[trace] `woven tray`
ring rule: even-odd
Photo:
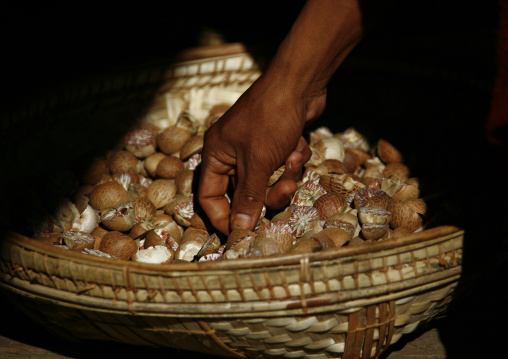
[[[162,265],[125,262],[85,255],[47,246],[18,233],[10,233],[2,243],[0,262],[0,286],[18,307],[40,323],[66,338],[109,340],[138,345],[177,348],[226,357],[270,358],[282,356],[288,358],[375,358],[404,334],[412,332],[420,323],[428,321],[446,310],[461,273],[463,231],[450,225],[425,230],[396,240],[389,240],[367,245],[302,255]],[[260,65],[238,44],[210,48],[196,49],[185,54],[183,60],[169,67],[144,70],[145,76],[133,76],[137,81],[124,81],[118,86],[101,86],[102,106],[106,108],[120,106],[126,101],[146,97],[147,85],[158,84],[149,111],[143,113],[145,120],[170,121],[183,107],[199,118],[205,118],[208,108],[219,102],[233,102],[260,75]],[[93,103],[84,86],[77,90],[81,97],[68,97],[36,107],[40,113],[56,109],[64,102],[79,106]],[[155,82],[149,74],[158,74]],[[23,120],[24,115],[13,120]]]

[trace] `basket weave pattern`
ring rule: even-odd
[[[67,338],[111,340],[138,345],[178,348],[227,357],[250,358],[367,358],[376,357],[404,334],[413,331],[419,324],[430,320],[444,311],[451,299],[461,271],[463,232],[454,227],[437,227],[395,240],[357,247],[337,249],[304,255],[162,265],[118,261],[85,255],[45,245],[13,232],[2,244],[0,255],[0,286],[20,308],[44,325]],[[72,108],[83,106],[115,107],[136,99],[152,97],[151,106],[143,115],[146,121],[165,121],[170,126],[181,110],[187,110],[200,120],[204,120],[211,107],[218,103],[233,103],[261,73],[259,65],[246,53],[237,53],[187,60],[166,69],[158,68],[122,80],[107,80],[100,87],[85,85],[67,97],[36,106],[40,113],[55,110],[64,102]],[[165,81],[153,96],[153,85],[160,83],[161,76]],[[34,111],[28,111],[12,120],[20,121]],[[94,99],[102,93],[100,106]]]
[[[230,356],[240,355],[251,357],[281,355],[299,357],[318,354],[323,357],[347,356],[354,351],[368,353],[366,357],[375,356],[405,333],[413,331],[421,321],[428,321],[446,308],[460,273],[463,233],[449,228],[437,228],[405,240],[407,244],[370,252],[363,249],[355,255],[348,255],[347,250],[300,257],[287,256],[276,261],[267,259],[225,261],[218,263],[192,263],[180,265],[120,265],[116,261],[100,258],[88,258],[63,250],[47,248],[31,240],[14,235],[13,240],[5,243],[1,263],[3,286],[29,297],[44,298],[49,308],[38,305],[32,307],[63,331],[71,329],[73,335],[81,338],[108,339],[143,345],[168,346]],[[57,304],[65,310],[50,309]],[[93,330],[98,326],[104,329],[98,332]],[[179,334],[188,339],[177,340]]]

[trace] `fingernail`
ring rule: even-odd
[[[251,219],[249,215],[239,213],[234,216],[231,223],[231,227],[234,229],[250,229],[251,225]]]
[[[304,142],[302,139],[300,139],[295,150],[295,151],[300,152],[302,152],[303,151],[305,147]]]

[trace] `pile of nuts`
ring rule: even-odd
[[[125,136],[123,145],[102,158],[96,158],[88,169],[80,177],[80,186],[73,197],[62,202],[56,212],[48,216],[34,234],[35,240],[88,255],[150,263],[173,263],[306,253],[391,239],[421,230],[427,204],[419,197],[419,181],[411,176],[399,150],[381,138],[375,146],[370,146],[365,137],[352,127],[340,133],[333,133],[326,127],[321,127],[309,133],[308,141],[313,155],[307,164],[298,188],[287,207],[268,216],[265,207],[254,231],[236,229],[226,237],[214,232],[206,223],[196,201],[195,191],[205,130],[227,110],[228,105],[218,105],[213,108],[205,121],[197,121],[188,111],[182,111],[174,125],[165,127],[144,121]],[[283,165],[270,178],[268,186],[273,185],[285,170]]]

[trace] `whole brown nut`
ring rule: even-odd
[[[176,194],[176,186],[174,180],[168,179],[157,179],[150,185],[148,189],[147,198],[154,204],[157,209],[163,208]]]
[[[167,155],[173,154],[179,151],[187,139],[188,139],[192,136],[192,132],[185,128],[174,125],[169,127],[157,135],[157,143],[160,151]]]
[[[360,157],[355,151],[351,149],[346,147],[345,150],[345,155],[343,163],[347,173],[353,173],[360,167],[361,163]]]
[[[116,151],[113,151],[108,157],[107,161],[109,170],[111,174],[132,172],[136,173],[140,173],[142,168],[142,162],[132,153],[128,151],[124,150],[120,150]]]
[[[295,237],[291,234],[277,233],[261,233],[256,235],[251,243],[250,248],[254,256],[267,256],[287,253],[290,249],[295,241]]]
[[[379,139],[376,148],[376,152],[378,157],[385,163],[398,163],[403,162],[403,156],[392,144],[387,141],[383,139]]]
[[[185,141],[180,150],[180,158],[182,161],[186,161],[188,159],[193,155],[201,152],[203,148],[204,138],[205,137],[201,134],[195,134]]]
[[[177,189],[177,194],[183,194],[189,196],[193,193],[193,188],[194,170],[185,169],[184,170],[177,174],[176,179],[175,177],[175,182]]]
[[[341,194],[332,192],[329,192],[319,197],[314,203],[313,206],[317,209],[319,216],[321,220],[325,220],[332,215],[344,212],[348,205],[345,197]]]
[[[315,234],[313,238],[323,239],[326,238],[330,239],[335,247],[340,247],[349,241],[352,237],[351,233],[341,228],[335,227],[329,227],[322,230]]]
[[[289,253],[294,254],[301,254],[317,252],[323,249],[323,248],[319,242],[312,238],[305,238],[301,237],[303,238],[298,239],[296,243],[290,248]]]
[[[192,227],[204,230],[207,230],[207,227],[202,217],[204,215],[199,213],[194,213],[191,218],[189,222]]]
[[[160,161],[161,160],[166,157],[166,154],[165,154],[161,152],[155,152],[144,159],[143,162],[144,167],[147,172],[151,177],[155,177],[157,173],[157,166]]]
[[[184,170],[184,164],[182,160],[176,156],[168,155],[163,158],[158,162],[156,170],[156,176],[167,179],[175,179],[179,173]]]
[[[132,201],[132,205],[135,215],[135,223],[138,223],[144,221],[152,222],[155,218],[157,209],[153,203],[149,199],[145,197],[138,197]]]
[[[129,187],[128,191],[130,195],[132,200],[136,199],[138,197],[146,197],[147,195],[147,187],[144,186],[138,183],[133,183],[129,185]]]
[[[98,250],[100,245],[100,243],[104,235],[109,232],[108,230],[100,226],[98,226],[93,230],[91,234],[95,239],[94,245],[93,249]]]
[[[97,210],[101,210],[114,207],[121,204],[129,201],[130,197],[128,193],[123,186],[119,183],[115,181],[111,181],[95,186],[90,194],[89,199],[89,203],[93,208]]]
[[[99,246],[99,250],[110,255],[118,258],[124,260],[130,260],[137,251],[138,247],[135,241],[128,235],[118,231],[111,231],[104,235]]]

